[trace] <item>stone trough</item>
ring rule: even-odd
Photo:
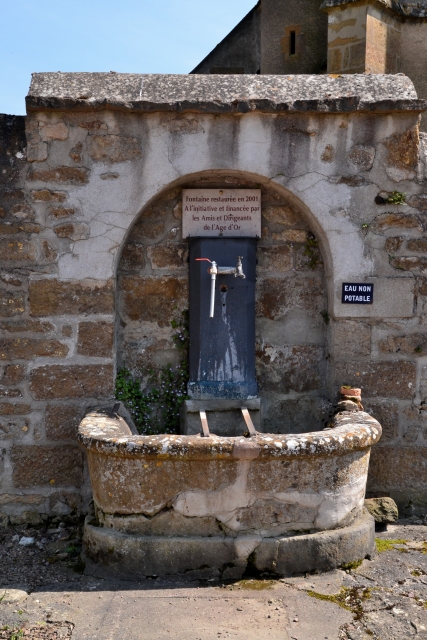
[[[79,425],[79,440],[87,452],[96,516],[87,518],[84,536],[84,550],[87,573],[98,576],[111,575],[125,579],[138,579],[149,576],[185,574],[189,578],[208,578],[235,579],[245,575],[268,574],[282,576],[314,570],[326,571],[363,558],[374,553],[374,520],[363,508],[371,445],[379,441],[382,426],[364,411],[338,413],[331,428],[319,432],[281,435],[259,433],[253,438],[188,435],[135,435],[124,420],[100,410],[89,413]]]

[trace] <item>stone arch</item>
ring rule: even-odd
[[[181,190],[189,187],[248,188],[261,187],[263,194],[263,236],[259,242],[257,294],[257,370],[263,404],[263,430],[271,432],[299,432],[319,429],[329,410],[326,355],[328,304],[328,285],[332,268],[331,254],[325,233],[315,217],[299,198],[274,181],[258,175],[226,170],[202,172],[185,176],[169,184],[146,203],[129,230],[117,261],[117,369],[125,367],[142,380],[144,388],[149,389],[149,370],[159,371],[166,366],[178,367],[179,355],[174,340],[175,330],[170,323],[180,323],[181,314],[188,306],[187,288],[188,274],[186,242],[180,236]]]

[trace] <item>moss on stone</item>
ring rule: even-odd
[[[396,539],[392,540],[386,539],[382,539],[376,538],[375,541],[377,550],[379,553],[394,549],[397,548],[394,546],[398,544],[400,545],[405,544],[408,542],[406,540],[402,539]]]

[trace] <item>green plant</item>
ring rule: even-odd
[[[362,565],[363,561],[363,559],[361,559],[341,565],[341,569],[350,571],[355,569]]]
[[[352,612],[355,620],[360,620],[363,616],[363,601],[371,598],[371,589],[360,587],[353,587],[351,588],[341,587],[341,591],[337,594],[328,595],[309,590],[307,592],[308,595],[317,599],[326,601],[333,602],[342,608]]]
[[[305,246],[304,255],[309,258],[308,262],[310,269],[316,269],[317,265],[321,263],[321,259],[319,247],[317,239],[313,234],[308,234],[307,240]]]
[[[401,204],[405,204],[406,200],[406,193],[402,193],[397,191],[392,191],[389,195],[386,200],[386,203],[391,204],[399,205]]]
[[[330,317],[327,311],[325,310],[323,311],[321,311],[320,314],[322,317],[326,325],[329,324],[330,320]]]
[[[367,223],[362,223],[362,226],[361,224],[362,229],[368,229],[370,225]]]
[[[143,392],[141,388],[141,379],[135,378],[126,367],[119,370],[116,379],[116,398],[124,403],[129,410],[139,432],[145,435],[160,433],[177,433],[179,429],[180,408],[187,397],[188,367],[188,344],[189,340],[188,323],[188,310],[184,310],[180,319],[171,321],[171,327],[177,331],[173,336],[173,340],[180,353],[180,363],[174,370],[169,363],[158,371],[151,369],[146,372],[146,385],[148,390]]]
[[[396,539],[392,540],[388,539],[382,539],[376,538],[375,541],[377,550],[379,553],[394,549],[395,549],[395,545],[402,545],[406,544],[406,540],[400,539]]]
[[[414,350],[415,353],[421,353],[423,351],[423,347],[420,345],[419,345],[415,347]]]

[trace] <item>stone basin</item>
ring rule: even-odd
[[[253,438],[188,435],[135,435],[123,419],[99,410],[88,413],[80,424],[78,437],[87,454],[96,514],[87,518],[84,535],[84,553],[87,573],[98,576],[113,575],[126,579],[137,579],[146,576],[184,574],[189,578],[209,578],[236,579],[248,572],[282,576],[314,570],[329,570],[374,554],[374,520],[363,508],[371,446],[381,438],[381,425],[368,414],[361,411],[337,413],[332,427],[322,431],[302,434],[258,434]]]

